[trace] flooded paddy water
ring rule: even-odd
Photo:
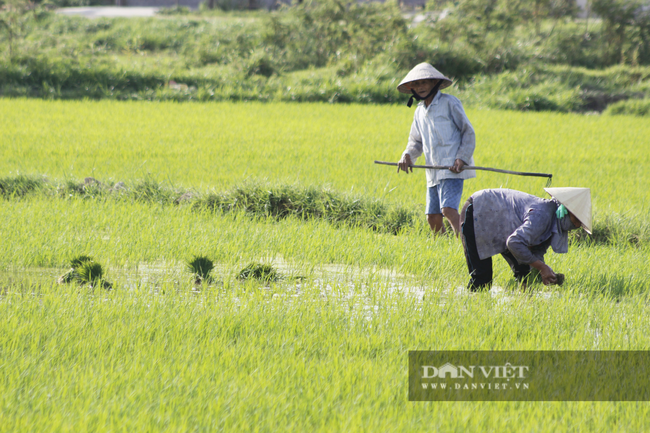
[[[252,279],[244,282],[237,278],[240,267],[234,267],[230,264],[216,263],[212,273],[213,283],[196,284],[185,263],[174,261],[160,261],[123,267],[107,267],[106,277],[114,286],[113,291],[124,291],[133,295],[144,294],[162,294],[172,292],[197,296],[201,294],[255,291],[265,294],[272,301],[308,300],[309,297],[348,303],[352,302],[365,310],[378,309],[377,299],[385,306],[387,301],[400,302],[407,300],[417,303],[434,302],[443,307],[450,302],[486,295],[470,292],[456,281],[444,282],[438,279],[428,279],[378,267],[364,268],[340,264],[300,265],[278,258],[271,262],[279,277],[279,281],[267,282]],[[74,283],[57,285],[57,279],[69,269],[54,267],[7,267],[0,272],[0,296],[13,292],[30,293],[39,293],[43,287],[58,286],[62,291],[74,289],[91,289]],[[506,307],[523,299],[538,299],[550,301],[562,296],[561,288],[536,285],[524,292],[515,284],[503,286],[495,284],[486,294],[500,306]]]

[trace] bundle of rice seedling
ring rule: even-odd
[[[272,282],[279,281],[281,277],[274,268],[270,265],[266,264],[255,263],[251,263],[243,268],[238,275],[238,279],[243,280],[256,279],[267,283]]]
[[[204,256],[194,256],[191,261],[186,262],[187,268],[192,274],[195,280],[195,284],[199,285],[203,282],[210,283],[214,281],[213,277],[210,274],[214,268],[214,264],[211,260]]]
[[[104,279],[104,272],[102,266],[91,257],[86,255],[79,255],[72,258],[69,263],[70,269],[56,281],[60,284],[65,284],[73,282],[76,282],[81,285],[89,285],[90,287],[99,286],[103,287],[107,289],[111,289],[112,285]]]

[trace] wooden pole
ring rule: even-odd
[[[464,166],[462,170],[479,170],[495,172],[523,176],[546,177],[550,179],[552,178],[552,174],[541,173],[525,172],[520,172],[500,169],[484,167],[468,166]],[[445,166],[417,165],[412,165],[409,167],[416,168],[431,169],[438,170],[449,169],[452,167]],[[379,161],[374,161],[375,164],[394,166],[398,166],[398,163]]]

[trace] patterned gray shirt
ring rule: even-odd
[[[474,228],[478,253],[482,260],[505,251],[509,249],[520,264],[529,264],[537,260],[543,261],[544,255],[551,245],[556,253],[566,253],[568,249],[568,240],[567,233],[558,227],[558,220],[554,214],[558,206],[557,202],[540,198],[523,192],[507,189],[489,189],[479,191],[472,195],[474,219]]]

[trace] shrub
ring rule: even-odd
[[[603,114],[610,115],[623,115],[646,116],[650,116],[650,99],[631,99],[629,100],[622,101],[609,105]]]

